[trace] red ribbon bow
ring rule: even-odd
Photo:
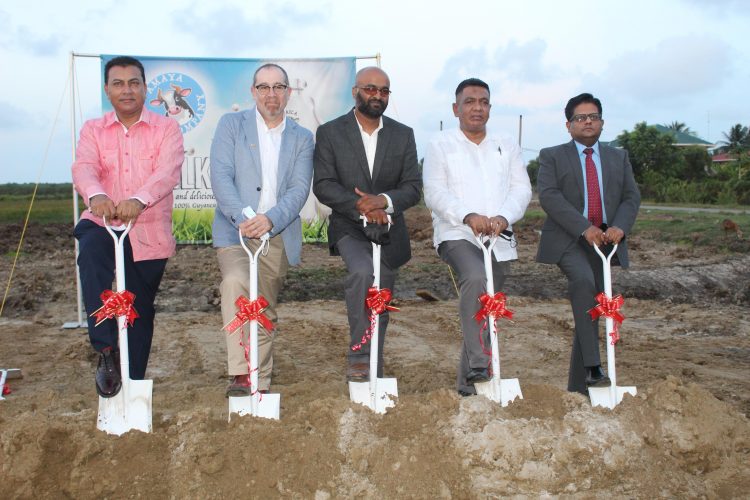
[[[390,289],[386,288],[379,289],[375,287],[369,287],[365,303],[370,312],[370,327],[366,330],[359,343],[351,347],[352,352],[361,350],[363,344],[365,344],[371,339],[374,332],[375,322],[375,317],[386,311],[400,311],[397,307],[389,305],[392,298],[392,293]]]
[[[235,318],[229,323],[222,328],[232,334],[248,322],[254,320],[258,321],[268,332],[272,331],[274,327],[270,319],[263,313],[269,305],[268,301],[263,296],[259,296],[254,302],[241,295],[236,299],[235,304],[238,308]]]
[[[381,314],[387,310],[390,311],[398,311],[399,309],[389,304],[392,299],[392,293],[390,289],[386,288],[379,289],[375,287],[370,287],[365,301],[367,308],[371,310],[371,314]]]
[[[502,318],[512,319],[513,315],[513,311],[506,309],[506,296],[502,292],[498,292],[493,296],[491,296],[487,293],[482,294],[478,299],[482,305],[480,309],[474,316],[476,321],[480,323],[486,318],[491,315],[496,321]]]
[[[100,297],[103,303],[102,307],[93,312],[90,316],[95,316],[97,326],[107,319],[113,318],[121,316],[126,316],[127,323],[132,326],[135,319],[139,317],[138,313],[133,306],[135,296],[132,292],[125,290],[121,292],[114,292],[111,290],[106,290],[101,293]]]
[[[588,311],[594,321],[601,316],[609,317],[613,320],[614,326],[613,330],[610,334],[612,340],[611,342],[613,346],[620,340],[619,327],[625,319],[619,310],[624,303],[624,299],[621,294],[609,299],[604,292],[600,292],[595,298],[598,304]]]

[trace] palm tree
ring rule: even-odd
[[[729,131],[723,133],[725,140],[720,141],[728,152],[734,153],[738,153],[750,147],[750,132],[747,127],[738,123],[731,127]]]
[[[664,127],[677,133],[682,132],[690,135],[694,135],[694,132],[683,122],[674,121],[670,124],[665,124]]]

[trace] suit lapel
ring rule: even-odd
[[[243,133],[246,147],[250,153],[251,167],[257,176],[257,178],[262,180],[262,172],[259,148],[258,133],[256,119],[255,108],[252,108],[244,113],[244,119],[242,123]]]
[[[580,159],[577,148],[574,141],[570,141],[566,146],[566,154],[570,167],[577,182],[582,199],[584,199],[586,195],[586,190],[581,165]]]
[[[360,167],[368,180],[372,181],[372,177],[370,173],[365,150],[359,126],[352,110],[347,116],[345,131],[346,136],[354,152]]]
[[[291,162],[291,154],[293,147],[295,133],[294,128],[295,124],[293,120],[285,118],[286,122],[285,128],[282,134],[278,160],[277,173],[277,196],[279,196]]]
[[[608,191],[610,186],[609,185],[612,179],[610,151],[604,146],[600,143],[599,147],[600,159],[601,161],[602,179],[604,197],[606,200],[606,194]]]

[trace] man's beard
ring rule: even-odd
[[[373,119],[380,118],[383,113],[387,107],[387,103],[383,100],[375,97],[369,98],[366,101],[359,92],[356,95],[356,107],[358,111],[368,117]],[[381,104],[381,108],[373,108],[370,103],[375,100]]]

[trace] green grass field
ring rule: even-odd
[[[672,211],[668,210],[646,210],[642,209],[632,233],[647,237],[677,243],[725,247],[735,236],[725,234],[721,226],[724,219],[730,219],[738,224],[745,232],[745,236],[750,237],[750,214],[744,214]],[[173,225],[176,238],[181,242],[211,242],[211,223],[213,216],[213,210],[178,209],[174,214]],[[72,214],[73,208],[71,199],[40,199],[35,202],[30,217],[30,223],[72,223]],[[9,196],[0,197],[0,224],[21,224],[25,219],[29,204],[29,196]],[[304,223],[303,232],[304,241],[308,243],[327,241],[327,225],[320,222]],[[538,226],[545,216],[541,209],[536,208],[528,210],[523,220],[515,226],[519,229],[531,226]],[[80,209],[85,208],[81,202]]]

